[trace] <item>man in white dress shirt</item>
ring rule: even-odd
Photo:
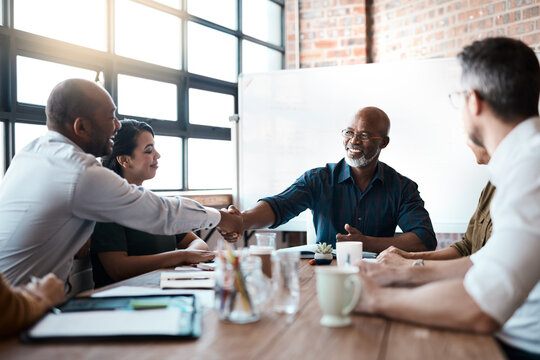
[[[102,166],[96,158],[111,153],[115,132],[121,126],[116,116],[116,107],[108,93],[95,83],[80,79],[69,79],[57,85],[52,91],[47,103],[46,111],[48,132],[28,145],[16,154],[0,186],[0,270],[11,285],[19,285],[28,282],[32,276],[41,277],[50,272],[55,273],[60,279],[67,280],[74,256],[91,235],[96,221],[115,222],[128,227],[152,233],[170,235],[218,226],[230,229],[238,227],[240,218],[227,212],[205,207],[192,200],[180,197],[172,198],[160,197],[143,188],[128,184],[124,179]]]
[[[520,41],[506,38],[489,38],[465,47],[458,57],[462,70],[462,91],[451,94],[461,100],[462,115],[468,137],[475,143],[486,148],[491,157],[488,167],[491,182],[497,189],[491,205],[493,228],[491,238],[482,249],[470,257],[434,263],[428,267],[414,267],[406,276],[398,274],[394,268],[378,264],[362,264],[361,276],[364,281],[364,291],[356,310],[427,325],[495,334],[509,358],[540,358],[540,119],[538,115],[538,103],[540,92],[540,66],[534,52]],[[384,287],[390,285],[407,285],[411,283],[424,283],[414,288]]]

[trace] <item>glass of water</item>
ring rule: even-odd
[[[299,271],[300,253],[296,251],[295,252],[283,251],[278,251],[277,254],[278,258],[277,265],[277,276],[273,277],[275,291],[273,299],[273,307],[276,312],[290,315],[295,314],[298,310],[300,294],[299,287]]]

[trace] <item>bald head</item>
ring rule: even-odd
[[[116,116],[116,107],[108,92],[94,82],[81,79],[68,79],[58,84],[52,91],[48,99],[46,111],[48,128],[58,132],[68,138],[86,152],[98,157],[112,153],[113,139],[117,129],[121,126]]]
[[[103,99],[109,97],[107,92],[94,82],[82,79],[68,79],[55,86],[48,99],[46,109],[47,125],[49,129],[58,131],[62,133],[68,128],[73,125],[75,119],[78,117],[92,118],[95,110]]]
[[[390,127],[390,122],[389,118],[385,112],[380,109],[376,107],[364,107],[355,114],[353,122],[355,122],[360,119],[368,123],[377,130],[377,135],[382,136],[388,136],[389,131]]]

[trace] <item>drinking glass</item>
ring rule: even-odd
[[[273,307],[276,312],[283,313],[291,315],[296,313],[298,310],[300,294],[299,287],[299,272],[300,252],[281,252],[277,251],[277,258],[278,256],[276,276],[273,277],[274,285]]]
[[[263,274],[261,268],[261,260],[259,257],[249,256],[246,251],[234,251],[230,249],[220,251],[216,259],[215,280],[216,280],[215,291],[215,309],[219,314],[219,318],[222,320],[240,324],[249,323],[259,320],[261,306],[267,302],[271,297],[272,289],[272,284]]]

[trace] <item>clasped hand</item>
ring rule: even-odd
[[[221,209],[220,212],[222,217],[220,222],[217,228],[218,231],[224,239],[230,242],[235,242],[240,239],[243,233],[244,229],[243,218],[242,214],[235,206],[231,205],[228,209]]]

